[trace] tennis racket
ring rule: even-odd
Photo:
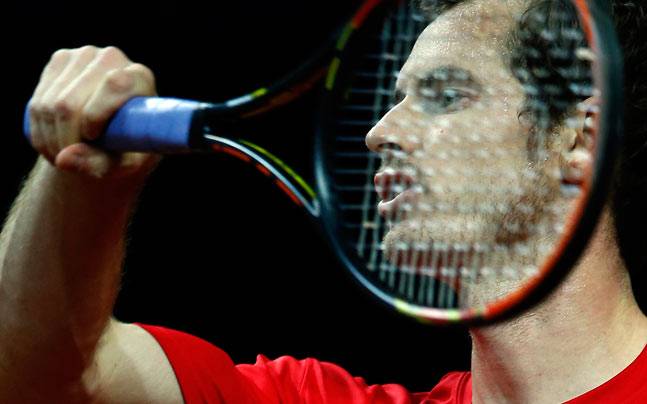
[[[334,43],[277,84],[219,104],[168,98],[133,98],[117,112],[98,144],[106,150],[172,152],[209,151],[227,154],[255,166],[318,221],[339,260],[366,290],[383,302],[405,314],[431,323],[484,323],[506,318],[540,301],[559,283],[585,248],[605,200],[621,132],[621,56],[604,1],[568,0],[529,1],[505,0],[447,1],[423,0],[419,6],[403,1],[367,0],[340,31]],[[323,93],[313,156],[315,181],[311,184],[263,146],[237,136],[240,122],[286,104],[323,80]],[[29,135],[29,120],[25,118],[25,134]]]

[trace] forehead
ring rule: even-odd
[[[522,8],[521,2],[514,0],[478,0],[459,5],[442,14],[428,26],[419,37],[409,58],[401,71],[400,79],[405,80],[410,77],[420,75],[437,67],[444,66],[456,66],[471,72],[476,77],[485,80],[492,77],[493,69],[502,68],[503,58],[507,36],[515,21],[516,16]]]

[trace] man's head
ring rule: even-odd
[[[643,310],[647,309],[647,301],[641,302],[641,296],[647,296],[647,268],[647,239],[644,228],[647,223],[647,132],[646,114],[647,110],[647,45],[639,34],[647,23],[647,7],[636,0],[610,0],[611,10],[624,59],[624,141],[607,204],[612,214],[614,234],[621,254],[632,278],[632,283],[639,301],[643,305]],[[533,0],[520,21],[511,32],[512,51],[518,56],[510,61],[513,71],[520,66],[532,69],[541,66],[551,66],[552,76],[536,79],[549,83],[559,82],[559,75],[554,73],[563,62],[554,56],[553,43],[539,34],[544,24],[559,23],[552,16],[567,10],[573,15],[572,21],[566,24],[573,25],[578,23],[570,0]],[[550,94],[526,94],[526,104],[530,105],[539,98],[545,100],[544,105],[555,105]],[[535,116],[548,112],[551,122],[559,122],[562,116],[562,110],[549,111],[533,111]],[[530,47],[538,50],[535,58],[525,57],[518,49]],[[578,98],[577,94],[566,93],[565,101],[567,105]],[[547,15],[549,21],[537,19],[537,15]],[[583,76],[584,82],[575,84],[586,85],[591,79]],[[583,71],[588,67],[583,65],[577,67]],[[534,88],[543,88],[540,84]]]
[[[403,260],[404,247],[418,244],[423,251],[429,244],[467,251],[461,259],[474,260],[477,245],[504,247],[494,260],[514,250],[551,243],[560,209],[570,206],[571,198],[563,192],[565,187],[576,185],[588,152],[583,134],[587,105],[593,107],[597,101],[586,90],[592,82],[587,58],[576,58],[574,52],[586,44],[580,29],[573,29],[572,37],[549,38],[544,27],[562,23],[557,29],[579,28],[577,14],[568,0],[531,1],[493,0],[425,1],[428,14],[433,14],[433,21],[422,34],[398,81],[398,90],[404,97],[368,135],[367,144],[374,150],[388,150],[381,172],[376,179],[377,188],[392,187],[397,180],[410,189],[394,199],[380,204],[381,214],[393,224],[384,241],[392,260]],[[532,265],[543,251],[526,252],[515,257],[517,264]],[[572,76],[564,81],[565,71]]]

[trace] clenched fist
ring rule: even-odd
[[[124,53],[115,47],[98,48],[91,45],[76,49],[61,49],[54,53],[44,70],[29,105],[29,115],[31,131],[30,137],[33,147],[52,164],[61,170],[99,178],[117,178],[140,177],[150,171],[160,159],[158,155],[140,153],[109,153],[87,144],[100,135],[115,112],[129,99],[136,96],[156,96],[154,75],[145,65],[131,62]]]

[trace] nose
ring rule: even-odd
[[[406,99],[395,106],[387,113],[380,120],[368,133],[366,137],[366,144],[369,150],[376,152],[380,152],[386,149],[391,149],[401,150],[407,153],[412,153],[420,146],[421,138],[418,132],[419,128],[414,118],[415,114],[406,106]]]

